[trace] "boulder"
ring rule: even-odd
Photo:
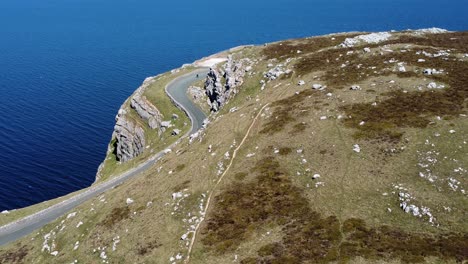
[[[176,129],[174,129],[171,134],[174,136],[179,135],[181,131],[182,130]]]
[[[318,90],[323,90],[324,88],[324,86],[320,84],[313,84],[312,87],[313,89]]]

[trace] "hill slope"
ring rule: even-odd
[[[213,112],[205,129],[179,144],[150,170],[101,196],[83,204],[69,214],[48,225],[38,232],[0,250],[1,263],[249,263],[309,263],[332,262],[367,263],[432,262],[460,262],[468,260],[467,181],[468,171],[468,120],[466,115],[468,88],[468,33],[433,29],[420,31],[337,34],[240,48],[229,51],[229,60],[210,71],[204,83],[207,96],[196,102],[208,102]]]

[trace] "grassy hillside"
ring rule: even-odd
[[[417,32],[396,32],[377,43],[356,42],[351,46],[341,45],[345,40],[365,33],[342,34],[286,41],[232,51],[234,59],[249,58],[256,63],[245,77],[240,91],[221,111],[210,116],[210,124],[193,143],[185,139],[148,171],[103,195],[83,204],[61,218],[19,241],[0,249],[0,263],[233,263],[418,263],[454,263],[468,261],[467,181],[468,171],[468,120],[466,115],[468,88],[468,32],[432,34]],[[272,81],[264,77],[265,73],[277,67],[283,68],[283,73]],[[435,74],[424,74],[425,69],[437,69]]]

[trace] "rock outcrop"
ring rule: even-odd
[[[151,129],[155,129],[160,128],[160,124],[162,119],[162,116],[158,109],[150,102],[146,98],[143,94],[147,87],[154,82],[154,77],[146,78],[142,85],[137,89],[131,99],[130,104],[133,109],[137,112],[140,117],[146,121]]]
[[[224,104],[225,100],[225,91],[223,86],[221,83],[221,77],[217,70],[212,68],[211,68],[209,73],[207,75],[205,83],[205,88],[206,94],[208,98],[208,102],[211,108],[212,109],[210,110],[215,112],[219,110],[220,106]]]
[[[211,108],[211,111],[215,112],[219,110],[227,101],[232,95],[238,92],[237,88],[243,84],[243,78],[248,70],[246,69],[251,69],[251,64],[252,62],[248,59],[244,59],[237,61],[233,60],[232,56],[228,56],[228,60],[224,66],[224,73],[220,74],[217,69],[211,68],[207,76],[205,83],[205,92],[208,98],[208,102]],[[222,83],[224,77],[224,84]]]
[[[121,162],[125,162],[134,158],[144,152],[145,144],[145,136],[143,128],[129,120],[125,117],[126,111],[121,109],[116,117],[116,124],[114,128],[113,138],[115,139],[115,148],[114,150],[117,160]]]

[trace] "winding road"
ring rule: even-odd
[[[118,185],[148,169],[164,155],[164,150],[159,152],[138,166],[114,178],[109,180],[89,187],[82,192],[66,200],[23,218],[0,227],[0,246],[7,244],[29,234],[63,215],[75,207],[92,198]],[[169,83],[165,87],[167,95],[188,115],[191,120],[191,130],[186,133],[182,138],[186,137],[200,129],[206,116],[187,96],[186,92],[189,85],[195,81],[204,78],[210,69],[207,68],[198,68],[182,76],[176,78]],[[168,147],[169,148],[173,147],[177,142]]]

